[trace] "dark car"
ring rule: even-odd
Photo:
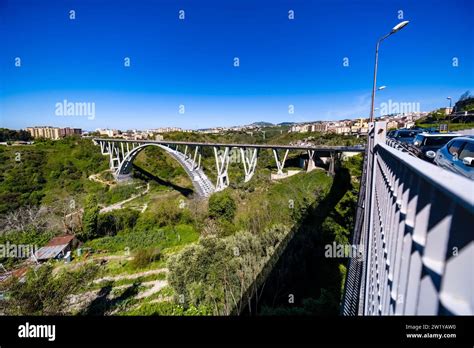
[[[393,138],[393,136],[396,131],[397,130],[391,130],[387,132],[387,137],[392,138]]]
[[[407,129],[405,130],[398,130],[393,133],[392,138],[402,143],[412,143],[414,139],[417,134],[421,133],[421,130],[413,130]]]
[[[414,154],[418,157],[425,160],[432,162],[435,156],[435,152],[442,147],[451,140],[462,135],[458,134],[448,133],[421,133],[416,136],[413,142],[412,149]]]
[[[453,139],[444,146],[438,150],[434,159],[434,163],[443,168],[454,172],[474,180],[474,137],[468,136],[470,137],[460,137]]]

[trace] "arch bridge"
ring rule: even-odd
[[[248,182],[254,175],[260,150],[265,149],[272,150],[277,168],[277,175],[284,176],[284,167],[289,151],[304,151],[308,153],[307,171],[314,169],[318,160],[324,158],[329,164],[329,174],[333,175],[335,170],[335,162],[343,152],[364,152],[365,148],[361,146],[304,146],[261,144],[236,144],[175,141],[129,140],[114,138],[93,138],[94,144],[100,145],[102,155],[109,155],[109,166],[118,181],[126,179],[130,176],[133,161],[142,150],[149,146],[156,146],[164,150],[174,158],[185,170],[191,179],[198,194],[202,196],[208,196],[215,191],[220,191],[229,186],[228,168],[232,158],[232,149],[238,150],[244,168],[245,176],[244,182]],[[214,186],[201,168],[202,148],[212,147],[216,163],[217,177],[216,183]]]
[[[337,147],[208,143],[111,139],[93,139],[101,148],[102,154],[110,156],[110,166],[119,181],[128,175],[133,161],[139,151],[148,146],[157,146],[167,151],[182,165],[190,176],[199,194],[205,196],[229,186],[228,170],[232,149],[238,149],[244,166],[245,181],[249,181],[255,172],[259,151],[267,148],[273,151],[278,174],[283,175],[284,166],[289,151],[306,151],[308,155],[307,171],[315,167],[317,158],[327,158],[329,162],[329,173],[334,175],[335,161],[342,152],[364,152],[364,162],[354,229],[351,238],[351,245],[357,252],[348,257],[347,272],[340,314],[347,315],[469,315],[474,314],[473,279],[474,240],[472,234],[472,224],[474,220],[474,181],[440,168],[393,147],[393,143],[386,140],[386,122],[369,123],[367,147]],[[213,185],[201,169],[201,154],[204,147],[212,147],[216,161],[217,183]]]

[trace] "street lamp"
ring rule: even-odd
[[[381,86],[377,89],[379,90],[383,90],[387,87],[384,85],[382,86]]]
[[[376,111],[380,109],[378,108],[374,108],[374,114],[375,112]],[[381,117],[383,115],[380,114],[379,116]]]
[[[375,99],[376,83],[377,72],[378,62],[378,54],[380,43],[388,37],[393,34],[400,30],[404,27],[410,22],[408,21],[403,21],[398,24],[394,27],[392,28],[391,32],[390,32],[378,40],[376,45],[375,58],[374,76],[373,81],[372,97],[371,104],[370,121],[373,122],[374,120],[374,103]]]
[[[448,124],[447,131],[449,132],[450,125],[451,115],[452,98],[450,97],[445,98],[449,100],[449,109],[448,120]]]

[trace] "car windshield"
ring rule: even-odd
[[[398,132],[397,137],[402,138],[409,138],[414,137],[416,133],[414,132]]]
[[[470,142],[466,144],[461,152],[459,157],[460,159],[464,159],[466,157],[473,157],[474,159],[474,142]]]
[[[434,137],[426,137],[426,139],[424,145],[427,146],[441,146],[445,144],[455,137],[455,136],[449,137],[451,136],[436,136]]]
[[[463,145],[463,141],[457,140],[455,141],[453,141],[448,147],[448,149],[449,153],[453,155],[458,154],[459,148]]]
[[[424,136],[422,135],[417,135],[414,140],[414,144],[418,146],[421,146],[422,145],[424,140]]]

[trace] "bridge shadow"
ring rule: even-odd
[[[113,288],[111,283],[107,284],[99,290],[97,296],[87,307],[83,312],[84,315],[88,315],[103,316],[119,306],[123,303],[137,295],[139,291],[138,289],[141,283],[139,282],[135,282],[124,291],[120,296],[110,299],[108,297],[111,293]]]
[[[323,224],[326,219],[333,211],[339,201],[352,186],[349,171],[345,168],[338,168],[329,193],[321,200],[308,209],[304,217],[300,220],[292,237],[257,292],[259,298],[253,297],[250,306],[252,306],[251,312],[247,306],[245,312],[241,315],[299,315],[303,314],[318,315],[337,315],[339,310],[339,303],[341,296],[341,274],[339,268],[342,259],[324,257],[324,245],[333,243],[334,237],[323,230]]]
[[[133,163],[133,168],[135,172],[134,175],[139,178],[142,179],[147,180],[151,180],[157,183],[157,184],[171,188],[179,192],[186,197],[187,197],[193,194],[194,192],[192,189],[186,188],[172,183],[172,182],[164,180],[160,178],[140,167],[134,164]]]

